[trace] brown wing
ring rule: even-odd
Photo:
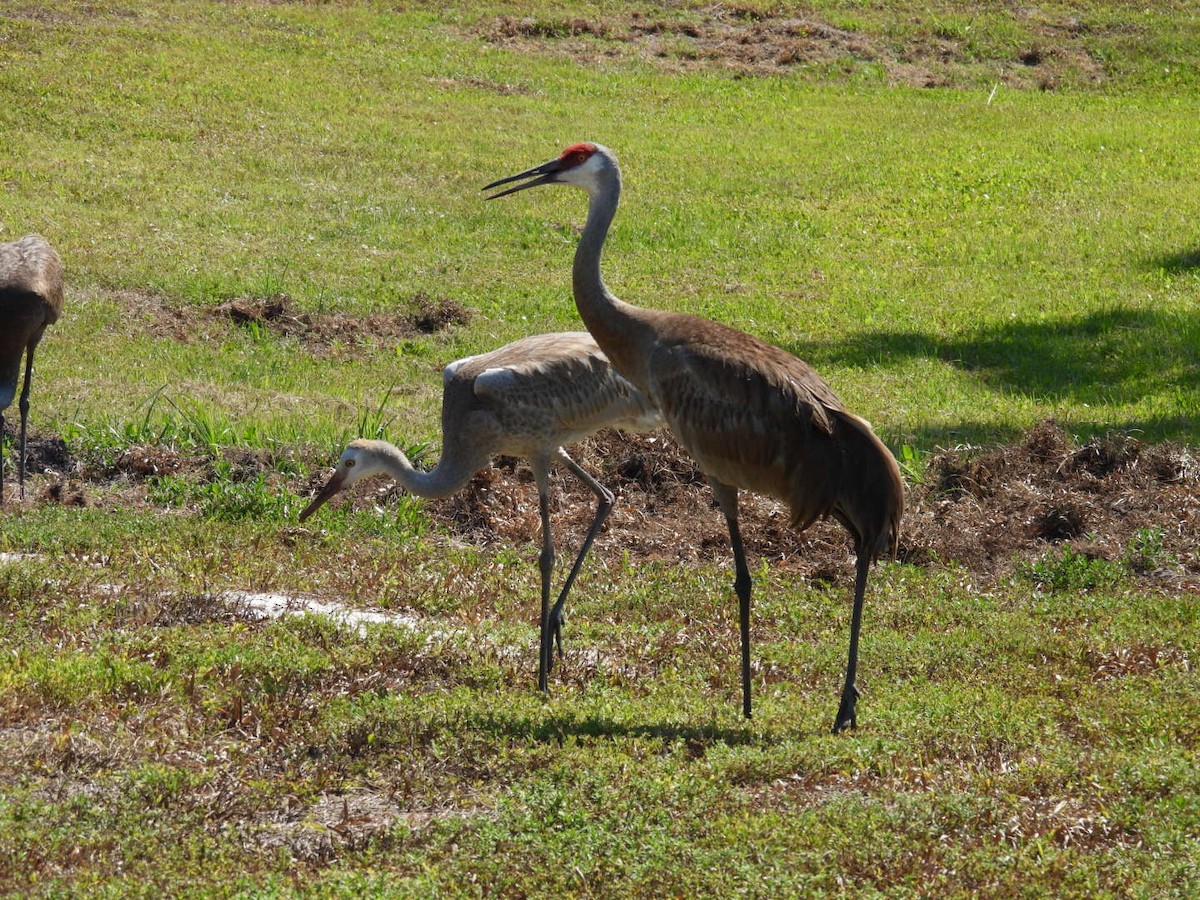
[[[819,517],[835,514],[841,519],[864,519],[860,509],[872,506],[855,495],[866,471],[882,473],[870,483],[884,483],[889,491],[895,462],[862,421],[850,414],[826,382],[806,363],[787,352],[745,334],[708,321],[680,317],[654,351],[650,364],[650,391],[672,430],[708,475],[726,484],[766,494],[788,503],[794,525],[802,529]],[[846,524],[861,537],[872,536],[882,526],[858,520]]]

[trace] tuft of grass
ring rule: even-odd
[[[152,503],[179,507],[194,506],[201,516],[222,521],[234,521],[255,519],[279,522],[293,520],[305,504],[302,499],[287,491],[279,490],[267,473],[261,472],[248,479],[233,478],[232,466],[224,460],[214,462],[214,476],[210,481],[199,482],[191,478],[170,475],[157,479],[150,485],[149,498]]]
[[[1153,572],[1171,567],[1176,561],[1175,557],[1164,545],[1165,532],[1160,525],[1138,529],[1127,545],[1123,559],[1126,565],[1135,572],[1140,573]]]
[[[1119,584],[1125,575],[1125,570],[1121,563],[1108,560],[1075,550],[1070,544],[1065,544],[1058,549],[1049,551],[1040,558],[1030,563],[1021,563],[1017,571],[1025,578],[1041,588],[1053,593],[1088,591],[1112,587]]]
[[[928,454],[923,453],[909,444],[905,443],[900,446],[899,451],[896,455],[897,462],[905,479],[913,483],[922,484],[925,480],[928,463]]]

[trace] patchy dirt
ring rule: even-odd
[[[1051,421],[1033,428],[1018,445],[989,449],[942,450],[931,459],[923,483],[909,486],[898,557],[916,566],[961,565],[980,577],[1002,577],[1065,540],[1089,556],[1127,561],[1138,574],[1164,587],[1200,587],[1200,550],[1195,537],[1200,527],[1200,463],[1189,449],[1170,444],[1144,445],[1126,435],[1112,435],[1077,446]],[[571,449],[574,457],[616,491],[619,497],[600,539],[601,553],[621,550],[635,559],[726,559],[729,542],[723,520],[702,474],[667,432],[639,437],[606,432]],[[460,495],[426,505],[432,517],[463,539],[474,542],[539,542],[540,526],[532,474],[525,462],[501,457],[496,466],[480,472]],[[850,582],[853,576],[851,548],[845,530],[834,522],[820,522],[799,536],[789,527],[786,509],[772,500],[742,493],[743,536],[749,552],[829,582]],[[568,473],[556,471],[554,526],[561,551],[568,554],[588,528],[595,511],[595,496]],[[1154,548],[1130,560],[1139,535],[1154,535]]]
[[[357,315],[341,312],[302,312],[296,309],[293,299],[285,294],[262,297],[235,298],[211,307],[169,304],[152,295],[127,293],[120,297],[128,309],[129,321],[140,321],[151,335],[181,342],[219,339],[233,327],[293,339],[311,353],[322,356],[338,347],[359,347],[370,344],[391,344],[423,335],[434,334],[471,321],[472,311],[454,299],[433,297],[419,293],[407,299],[403,312]]]
[[[1014,26],[1025,39],[1010,45],[985,46],[979,38],[987,31],[975,27],[969,18],[940,20],[935,16],[897,24],[839,28],[815,14],[796,15],[735,4],[716,3],[696,15],[650,14],[637,10],[603,19],[501,16],[484,24],[478,31],[487,42],[524,52],[558,52],[588,63],[625,56],[637,56],[678,71],[717,69],[743,76],[781,75],[810,71],[827,76],[849,75],[865,66],[875,66],[890,83],[931,87],[976,84],[981,76],[1012,86],[1052,89],[1064,84],[1097,83],[1105,78],[1104,69],[1085,44],[1092,30],[1069,16],[1053,17],[1035,10],[1021,10]]]
[[[371,342],[378,343],[394,342],[422,334],[433,334],[455,325],[467,324],[471,317],[469,310],[454,300],[419,294],[411,298],[412,309],[404,313],[355,316],[340,312],[296,313],[289,295],[278,295],[267,298],[240,298],[218,305],[210,314],[224,318],[241,327],[263,329],[270,333],[292,337],[312,349],[326,348],[336,344],[353,346]]]
[[[27,449],[27,474],[41,476],[26,483],[32,501],[45,504],[82,506],[125,504],[133,506],[146,505],[146,486],[158,478],[177,475],[211,482],[216,476],[215,460],[207,454],[185,452],[167,445],[132,444],[112,458],[85,457],[75,454],[59,436],[38,431],[29,434]],[[233,481],[249,481],[261,474],[276,475],[280,469],[296,469],[298,451],[283,447],[268,449],[237,447],[221,448],[220,458]],[[314,460],[304,460],[305,467],[318,465]]]
[[[1012,446],[940,450],[929,460],[922,483],[909,485],[898,557],[915,566],[959,565],[981,578],[1001,578],[1064,542],[1090,557],[1124,562],[1134,575],[1166,590],[1200,590],[1200,462],[1190,449],[1172,444],[1146,445],[1125,434],[1112,434],[1077,445],[1053,423],[1045,421]],[[617,502],[598,541],[598,558],[620,550],[635,560],[726,560],[728,535],[704,477],[668,432],[632,436],[607,430],[571,448],[572,456],[617,492]],[[147,483],[165,474],[182,474],[202,480],[215,477],[211,460],[162,447],[132,446],[108,463],[74,459],[61,439],[36,433],[30,438],[29,472],[37,475],[30,502],[77,505],[145,503]],[[502,456],[453,497],[425,503],[428,514],[457,540],[477,544],[536,544],[541,540],[536,489],[527,462]],[[742,493],[742,525],[747,551],[812,578],[848,584],[853,576],[851,546],[842,526],[824,521],[797,535],[789,526],[786,508],[770,499]],[[232,448],[222,453],[234,478],[245,480],[267,472],[281,488],[307,497],[325,478],[324,460],[301,458],[299,451]],[[561,467],[554,472],[553,528],[563,558],[573,554],[595,515],[596,497]],[[335,500],[365,509],[395,502],[402,490],[388,479],[376,479]],[[307,469],[313,474],[289,480],[278,472]]]
[[[910,491],[901,556],[917,563],[923,559],[954,561],[980,573],[1004,573],[1017,559],[1040,555],[1050,544],[1070,540],[1075,548],[1093,557],[1122,560],[1140,535],[1156,534],[1161,547],[1155,548],[1162,565],[1145,572],[1161,580],[1190,580],[1194,587],[1200,566],[1195,537],[1200,523],[1200,466],[1190,450],[1172,444],[1144,445],[1127,435],[1111,434],[1076,447],[1051,421],[1033,428],[1018,445],[983,451],[944,451],[931,459],[925,483]]]
[[[394,796],[362,788],[345,794],[324,794],[308,807],[296,808],[291,802],[272,815],[256,829],[253,839],[267,850],[284,849],[293,859],[310,863],[329,863],[347,852],[352,852],[365,846],[376,836],[387,833],[398,822],[404,822],[411,832],[420,831],[436,820],[478,815],[478,811],[414,809],[406,809]]]

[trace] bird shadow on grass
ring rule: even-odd
[[[1195,392],[1200,386],[1200,316],[1181,312],[1115,308],[1077,316],[987,323],[970,332],[946,338],[914,331],[871,331],[833,342],[797,342],[786,348],[820,369],[828,365],[866,368],[889,365],[909,358],[933,358],[970,373],[996,391],[1023,395],[1046,403],[1065,402],[1080,408],[1135,403],[1147,395],[1168,391]],[[1088,429],[1141,431],[1153,439],[1196,439],[1198,423],[1187,416],[1139,421],[1109,422],[1081,421]],[[1007,439],[1015,436],[964,423],[962,427],[917,436],[919,445],[947,438],[963,441]]]
[[[575,740],[634,738],[657,740],[665,744],[681,743],[690,748],[702,748],[714,744],[733,746],[759,746],[777,744],[780,739],[770,733],[750,727],[730,728],[713,725],[694,725],[667,723],[631,724],[597,716],[552,715],[536,721],[525,717],[507,718],[490,712],[476,716],[470,727],[518,738],[523,737],[541,743],[562,743],[570,738]]]

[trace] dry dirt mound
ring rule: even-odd
[[[1153,533],[1170,567],[1139,572],[1165,585],[1194,586],[1200,578],[1200,553],[1195,542],[1200,524],[1200,465],[1188,449],[1169,444],[1146,446],[1125,435],[1111,435],[1077,447],[1054,423],[1042,423],[1014,447],[942,450],[930,462],[923,482],[908,488],[899,554],[901,560],[920,566],[955,564],[981,576],[997,577],[1067,540],[1081,553],[1112,560],[1124,560],[1139,534]],[[626,551],[635,559],[726,559],[729,547],[723,519],[700,472],[668,433],[634,437],[608,431],[573,449],[573,456],[619,493],[601,541],[609,549]],[[431,515],[465,539],[474,541],[539,542],[540,525],[531,470],[522,462],[503,458],[496,467],[480,472],[461,495],[427,505]],[[748,551],[831,582],[852,578],[851,547],[845,531],[834,522],[821,522],[799,535],[790,529],[785,507],[763,498],[743,493],[743,534]],[[592,493],[567,474],[557,472],[554,526],[559,543],[575,543],[586,530],[596,507]]]
[[[151,334],[182,342],[220,338],[231,326],[266,334],[294,339],[312,353],[320,355],[336,347],[358,347],[368,344],[387,344],[439,332],[451,327],[468,323],[472,315],[470,309],[450,298],[436,298],[419,293],[405,301],[406,308],[402,312],[355,315],[339,312],[302,312],[297,310],[291,297],[285,294],[262,297],[235,298],[212,307],[170,305],[150,296],[130,295],[124,298],[127,306],[138,308],[140,315],[130,317],[144,319]]]
[[[946,451],[931,459],[925,484],[913,490],[907,513],[903,554],[917,562],[925,558],[959,562],[978,572],[991,573],[1006,570],[1016,558],[1040,554],[1051,544],[1067,541],[1092,556],[1120,560],[1140,533],[1160,533],[1164,555],[1179,561],[1179,575],[1200,573],[1196,542],[1200,519],[1200,468],[1190,450],[1171,444],[1145,445],[1124,434],[1111,434],[1076,447],[1053,423],[1044,423],[1028,433],[1019,445],[985,451]]]
[[[339,344],[354,346],[370,341],[379,342],[397,341],[422,334],[433,334],[454,325],[465,324],[470,320],[470,311],[454,300],[443,298],[436,299],[420,294],[413,298],[413,310],[397,314],[376,314],[353,316],[343,313],[299,313],[294,310],[291,298],[285,294],[263,299],[251,298],[235,299],[219,305],[211,313],[218,317],[225,317],[235,324],[243,327],[264,329],[270,332],[295,338],[305,345],[318,348]]]

